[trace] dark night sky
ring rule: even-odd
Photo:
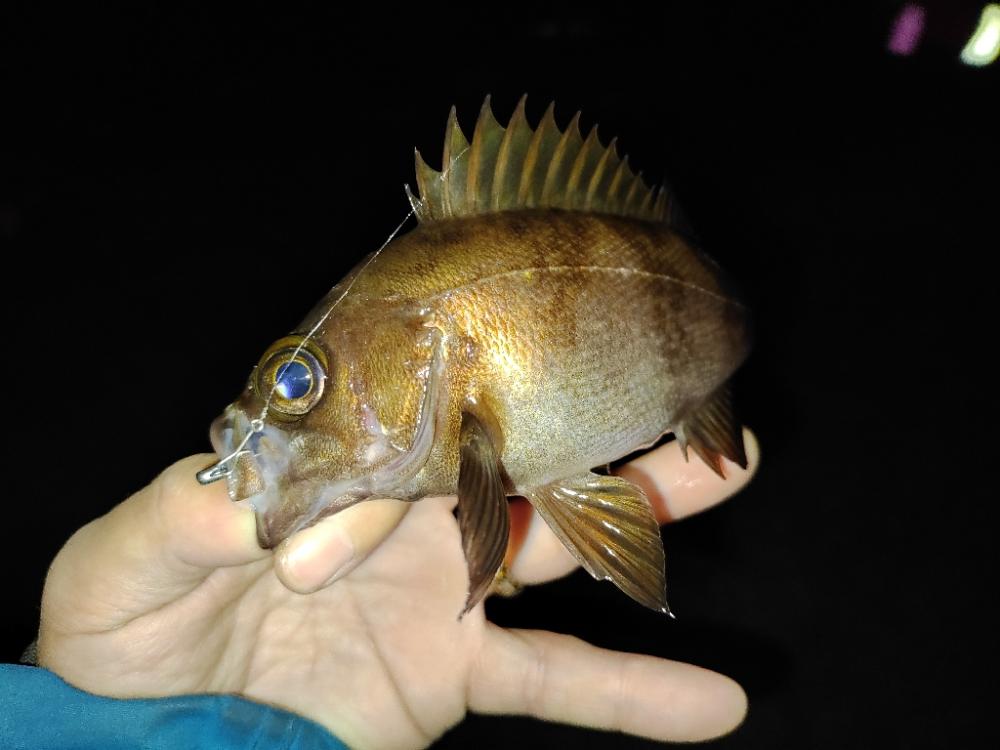
[[[966,68],[956,57],[978,13],[932,4],[929,38],[914,58],[892,58],[884,45],[897,4],[885,1],[858,12],[827,5],[778,10],[745,4],[669,3],[660,11],[534,9],[529,17],[506,6],[472,6],[446,20],[411,10],[170,12],[133,8],[72,18],[14,13],[0,26],[6,63],[0,204],[7,328],[7,530],[3,657],[14,661],[33,636],[45,567],[72,531],[117,503],[182,455],[207,450],[207,424],[240,389],[259,352],[287,330],[360,258],[378,245],[407,212],[402,183],[412,180],[412,147],[437,156],[450,105],[470,124],[487,92],[502,123],[525,91],[532,122],[554,98],[561,124],[577,109],[619,141],[646,175],[669,179],[709,252],[737,279],[756,314],[757,347],[736,381],[741,412],[760,437],[765,457],[756,481],[731,503],[665,530],[675,624],[646,612],[583,574],[486,607],[499,623],[569,632],[601,645],[680,658],[730,674],[746,686],[752,704],[747,723],[717,748],[993,748],[1000,739],[994,716],[997,570],[996,433],[996,274],[998,250],[997,121],[985,113],[999,91],[997,70]],[[440,748],[551,744],[645,748],[655,743],[520,719],[471,717],[439,742]]]

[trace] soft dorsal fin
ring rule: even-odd
[[[526,95],[520,100],[506,128],[495,120],[488,95],[482,106],[470,144],[458,124],[454,106],[449,114],[441,171],[430,168],[417,150],[415,157],[419,198],[406,191],[419,222],[530,208],[549,208],[611,214],[653,221],[670,221],[673,200],[667,188],[652,189],[629,167],[627,157],[619,157],[614,139],[606,147],[600,142],[595,125],[585,137],[580,133],[578,112],[564,131],[559,129],[554,117],[554,105],[549,106],[537,128],[532,129],[525,116]]]

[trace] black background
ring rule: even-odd
[[[692,661],[735,676],[750,693],[750,718],[719,748],[992,747],[998,740],[995,706],[997,556],[996,397],[997,120],[988,113],[1000,97],[996,69],[973,70],[956,59],[979,10],[948,2],[929,6],[929,36],[915,57],[895,58],[884,47],[898,3],[869,3],[861,10],[803,3],[785,8],[691,2],[653,10],[476,4],[438,15],[423,7],[339,9],[256,7],[210,11],[123,6],[119,11],[6,11],[1,211],[6,339],[3,657],[12,662],[34,634],[45,567],[72,531],[139,488],[170,461],[208,448],[207,424],[240,389],[261,350],[291,327],[350,266],[381,243],[408,211],[401,186],[412,178],[413,145],[436,167],[447,109],[454,103],[469,126],[487,92],[502,123],[525,91],[532,122],[554,98],[561,124],[576,110],[614,136],[651,179],[669,178],[706,247],[740,283],[756,314],[758,346],[737,380],[741,412],[760,437],[765,457],[756,481],[731,503],[665,530],[674,624],[581,575],[486,606],[500,623],[571,632],[598,644]],[[442,748],[573,743],[577,746],[653,747],[655,743],[522,719],[471,717],[439,741]]]

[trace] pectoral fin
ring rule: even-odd
[[[508,543],[510,524],[506,494],[498,452],[489,434],[477,417],[467,412],[462,417],[460,440],[460,464],[458,486],[458,517],[464,553],[467,561],[470,581],[468,597],[462,615],[469,611],[484,597],[503,562]]]
[[[741,426],[734,414],[729,386],[725,384],[715,392],[692,412],[683,418],[675,428],[675,433],[687,459],[689,446],[719,476],[724,478],[721,459],[724,456],[745,469],[747,464]]]
[[[664,554],[657,521],[647,498],[641,489],[619,477],[590,474],[544,486],[527,493],[530,501],[559,539],[593,577],[611,581],[636,601],[654,610],[668,612],[665,587]]]

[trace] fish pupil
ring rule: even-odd
[[[310,392],[312,385],[312,374],[306,365],[297,361],[291,361],[280,366],[277,370],[275,376],[275,390],[283,399],[292,400],[302,398]]]

